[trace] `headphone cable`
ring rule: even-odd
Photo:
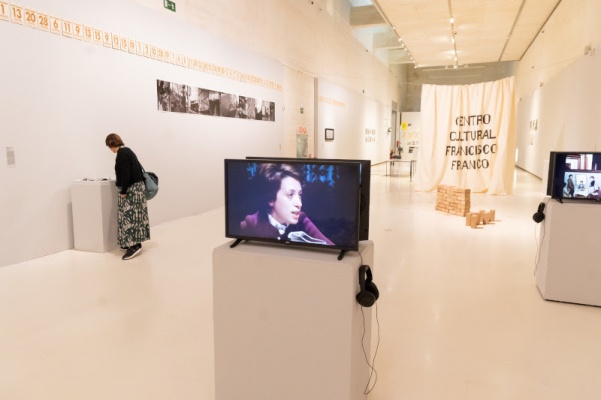
[[[375,368],[375,361],[377,354],[380,342],[380,328],[378,316],[378,306],[376,301],[375,305],[376,311],[375,313],[377,326],[377,337],[376,350],[375,348],[373,359],[371,363],[368,357],[364,341],[366,333],[365,320],[365,315],[362,306],[361,310],[363,317],[363,329],[362,346],[365,358],[368,365],[370,369],[370,374],[363,394],[368,395],[374,389],[377,382],[378,376],[377,371]],[[372,381],[372,377],[375,379],[370,389],[370,382]]]
[[[536,246],[535,262],[533,274],[535,277],[538,266],[540,259],[543,242],[545,236],[546,230],[545,228],[546,224],[546,218],[542,220],[542,225],[540,229],[541,230],[541,234],[540,243],[537,236],[538,224],[535,225],[535,236],[534,234]]]

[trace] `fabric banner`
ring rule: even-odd
[[[421,133],[415,181],[415,190],[430,191],[443,184],[495,195],[513,194],[513,176],[515,164],[515,109],[514,78],[510,77],[497,81],[468,85],[445,86],[441,85],[423,85],[421,101]]]

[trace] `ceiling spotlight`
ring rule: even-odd
[[[453,24],[454,23],[454,19],[452,16],[450,19],[450,23]]]
[[[396,31],[396,27],[394,26],[391,27],[391,28]]]

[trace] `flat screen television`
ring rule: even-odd
[[[226,237],[236,239],[232,246],[236,245],[243,240],[261,241],[317,248],[335,249],[341,251],[339,259],[347,251],[357,251],[359,245],[360,171],[360,163],[352,162],[294,159],[284,160],[264,159],[225,159],[225,193]]]
[[[553,198],[561,201],[568,200],[601,201],[601,153],[597,152],[585,152],[570,151],[566,152],[550,152],[547,191],[547,195]]]
[[[356,162],[360,164],[360,217],[359,240],[369,240],[370,203],[370,188],[371,166],[371,160],[343,159],[326,159],[320,158],[318,159],[310,159],[313,161],[322,161],[326,162],[330,161],[339,162]],[[250,156],[246,159],[278,160],[308,160],[305,158],[291,158],[279,157],[275,158],[271,157],[258,157]]]

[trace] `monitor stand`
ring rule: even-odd
[[[234,248],[235,247],[242,242],[243,239],[237,239],[232,243],[230,244],[230,248]]]

